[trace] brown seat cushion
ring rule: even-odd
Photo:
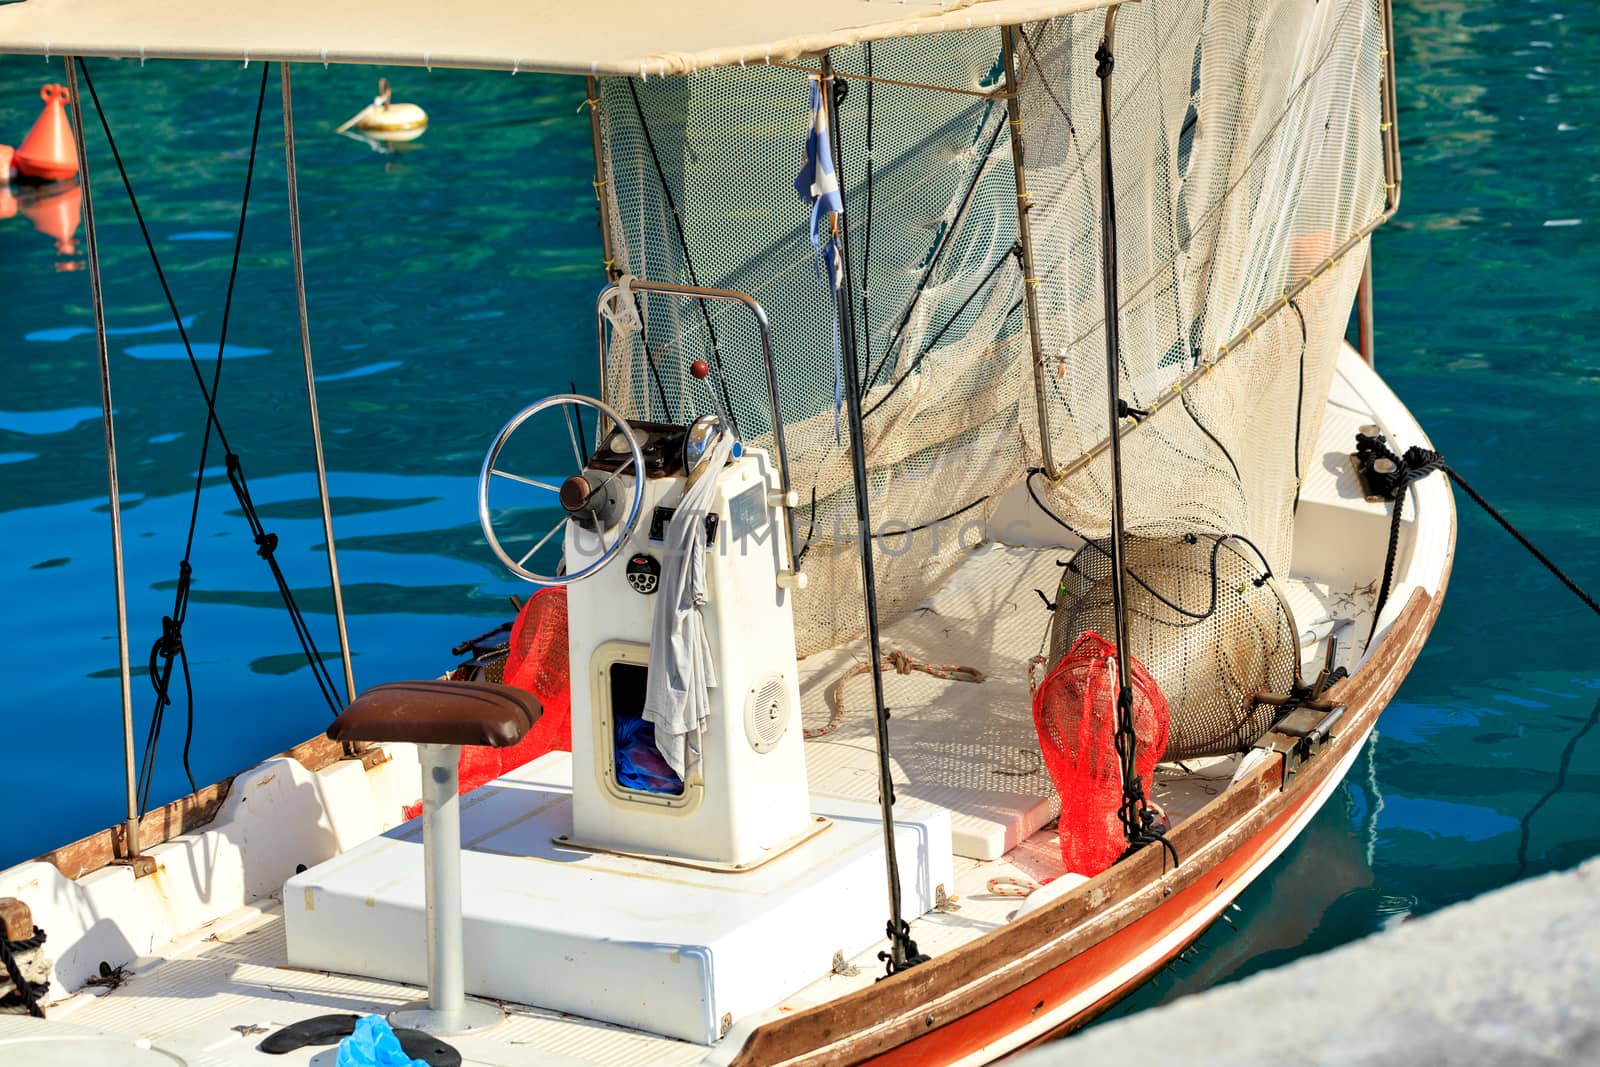
[[[508,686],[482,682],[430,680],[381,684],[361,694],[329,727],[326,735],[334,741],[377,741],[506,747],[516,745],[542,714],[542,706],[530,692]]]

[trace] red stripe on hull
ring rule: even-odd
[[[1230,899],[1244,888],[1243,874],[1285,834],[1297,815],[1319,802],[1314,789],[1303,800],[1289,808],[1213,868],[1209,875],[1173,896],[1149,914],[1089,948],[1057,968],[978,1009],[869,1061],[881,1065],[954,1063],[999,1042],[1056,1009],[1145,952],[1220,897]],[[1083,1025],[1132,990],[1185,948],[1202,931],[1198,931],[1131,979],[1050,1031],[1058,1035]]]

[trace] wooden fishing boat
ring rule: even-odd
[[[500,657],[357,693],[344,638],[331,500],[322,498],[345,678],[330,732],[162,807],[142,809],[120,618],[129,810],[122,824],[0,873],[6,954],[50,985],[16,1001],[44,1018],[0,1016],[0,1058],[48,1064],[91,1051],[125,1063],[330,1063],[357,1015],[388,1014],[431,1063],[984,1063],[1083,1024],[1182,951],[1277,858],[1335,791],[1424,644],[1445,595],[1456,531],[1449,483],[1415,478],[1426,435],[1372,367],[1369,320],[1358,352],[1343,340],[1374,230],[1398,209],[1400,174],[1386,0],[1199,0],[1118,7],[1091,0],[980,0],[881,7],[838,0],[738,15],[632,4],[590,14],[475,3],[447,11],[404,0],[373,13],[287,0],[255,19],[184,1],[148,11],[94,0],[28,0],[0,11],[0,52],[66,56],[75,110],[83,57],[232,58],[280,64],[305,371],[321,474],[294,166],[289,64],[346,61],[574,74],[587,79],[607,280],[596,313],[602,398],[552,395],[523,410],[493,439],[479,476],[487,549],[537,586]],[[89,175],[82,174],[113,501],[117,466]],[[462,746],[500,747],[498,774],[462,793]],[[270,565],[271,550],[230,449],[230,478]],[[531,477],[572,446],[571,478]]]

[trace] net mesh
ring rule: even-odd
[[[1124,546],[1129,651],[1159,686],[1172,710],[1163,758],[1174,760],[1227,753],[1248,747],[1271,723],[1275,707],[1253,701],[1261,693],[1287,695],[1298,681],[1298,645],[1293,617],[1251,546],[1234,538],[1192,533],[1179,538],[1128,537]],[[1113,570],[1108,545],[1096,542],[1083,550],[1064,568],[1052,624],[1051,661],[1067,656],[1087,634],[1116,633],[1112,596]]]
[[[566,590],[564,586],[554,586],[536,591],[520,610],[511,630],[508,653],[504,663],[504,683],[524,689],[534,694],[548,710],[551,704],[567,699],[569,684],[568,627]]]
[[[1120,389],[1134,407],[1162,406],[1124,440],[1128,528],[1154,544],[1195,532],[1248,535],[1274,571],[1288,568],[1297,487],[1312,450],[1363,256],[1352,254],[1289,302],[1281,294],[1383,212],[1382,31],[1376,0],[1180,0],[1125,7],[1118,21],[1113,124],[1121,309]],[[849,302],[864,381],[845,384],[862,392],[880,615],[887,621],[918,606],[980,539],[1000,494],[1042,461],[1045,434],[1066,477],[1041,483],[1051,509],[1091,541],[1109,534],[1110,474],[1106,457],[1092,458],[1107,432],[1100,238],[1099,89],[1094,57],[1105,15],[1096,11],[1021,27],[1014,54],[1045,377],[1046,428],[1036,416],[1033,357],[1016,242],[1017,191],[1005,100],[864,81],[857,74],[980,91],[1004,87],[1000,31],[975,30],[836,49],[828,58],[849,85],[834,128],[846,214]],[[809,76],[795,70],[752,66],[660,79],[603,79],[598,110],[607,166],[603,191],[617,269],[643,277],[751,293],[769,312],[808,588],[795,596],[798,653],[804,655],[857,636],[864,626],[849,455],[835,410],[835,307],[809,239],[809,210],[793,192],[808,123]],[[637,297],[638,324],[613,331],[604,390],[628,416],[685,420],[711,406],[686,369],[699,358],[720,367],[729,405],[747,439],[770,448],[771,423],[755,322],[745,309],[663,296]],[[1249,339],[1220,355],[1246,325]],[[1177,399],[1171,387],[1199,373]]]

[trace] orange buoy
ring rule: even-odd
[[[15,151],[12,146],[0,144],[0,188],[9,183],[14,174],[13,156]]]
[[[45,104],[44,110],[21,145],[15,150],[13,162],[23,176],[43,181],[53,181],[71,178],[77,174],[78,164],[73,135],[64,107],[69,99],[67,88],[57,84],[43,86],[40,95]]]

